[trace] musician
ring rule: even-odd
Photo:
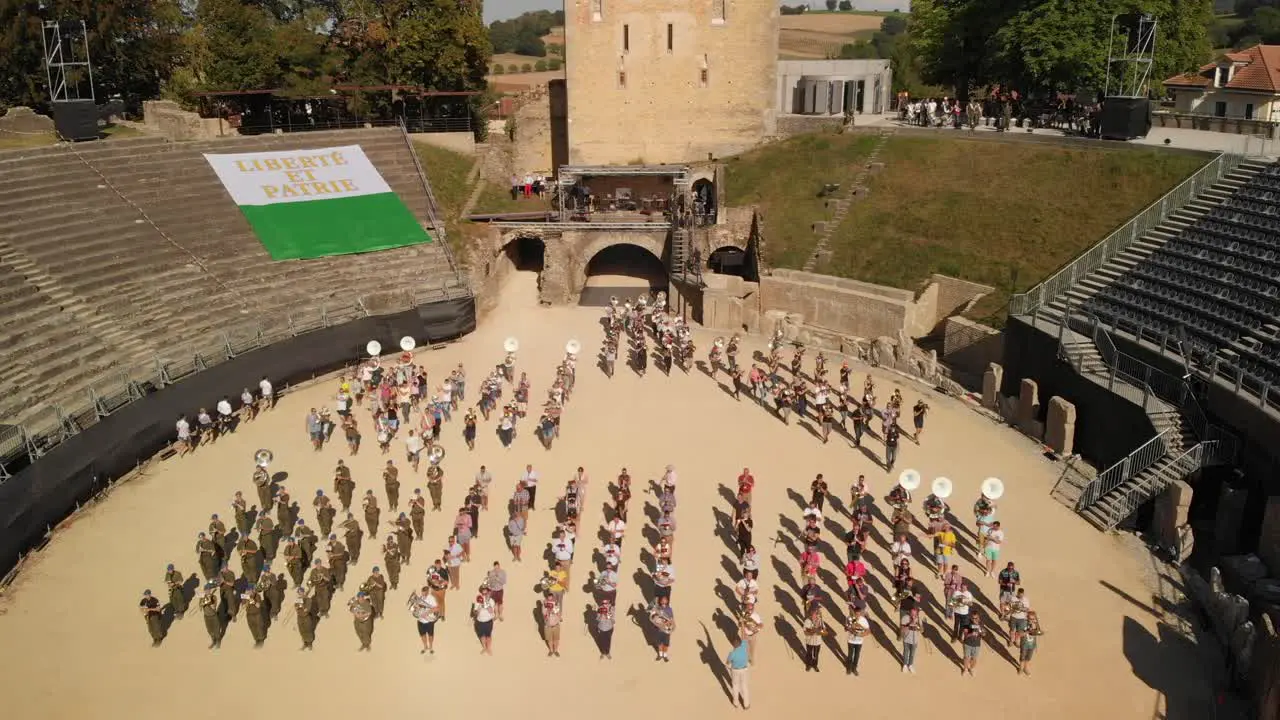
[[[482,643],[482,654],[492,655],[492,636],[495,614],[494,603],[487,588],[481,588],[481,592],[475,599],[472,606],[471,613],[476,633]]]
[[[902,643],[902,653],[903,661],[902,672],[915,673],[915,661],[918,647],[923,629],[923,619],[919,607],[913,607],[910,612],[901,618],[899,632]]]
[[[672,560],[672,546],[669,538],[662,537],[654,547],[654,555],[657,562],[663,564],[670,564]]]
[[[450,589],[460,589],[460,574],[461,566],[466,559],[465,550],[456,534],[451,534],[444,550],[444,556],[448,570]]]
[[[601,652],[601,659],[611,659],[611,648],[614,628],[616,623],[616,613],[613,599],[605,599],[601,600],[596,612],[596,635],[599,648]]]
[[[394,535],[389,535],[381,549],[386,567],[391,589],[397,589],[400,575],[401,565],[401,557],[399,545]]]
[[[751,515],[750,506],[745,504],[740,504],[735,513],[734,526],[740,557],[744,555],[748,548],[752,547],[754,521]]]
[[[754,571],[745,571],[742,579],[735,584],[735,596],[744,608],[749,606],[753,607],[758,601],[759,588],[758,577],[758,570]]]
[[[980,495],[974,504],[973,510],[977,529],[977,538],[979,546],[984,544],[986,536],[992,524],[995,520],[996,507],[995,503],[984,495]]]
[[[620,564],[621,549],[617,544],[609,543],[602,548],[606,568],[617,570]]]
[[[581,500],[581,490],[575,478],[571,478],[568,482],[564,494],[558,499],[563,504],[565,517],[568,519],[575,519],[579,515]]]
[[[822,402],[816,403],[816,410],[821,429],[822,440],[824,444],[828,443],[831,430],[833,423],[833,411],[830,403],[825,402],[825,397],[821,397]]]
[[[627,506],[632,496],[631,485],[631,478],[624,467],[618,478],[617,488],[614,493],[614,516],[619,519],[625,522],[627,519]]]
[[[823,637],[830,632],[821,614],[821,606],[814,606],[809,609],[807,618],[804,623],[803,628],[805,651],[804,662],[806,671],[820,671],[818,666],[820,652],[823,642]]]
[[[1027,631],[1021,635],[1019,646],[1019,654],[1018,673],[1030,676],[1029,665],[1038,646],[1038,638],[1043,634],[1037,613],[1030,610],[1027,614],[1028,626]]]
[[[650,619],[657,630],[658,655],[656,659],[665,662],[670,662],[668,654],[671,636],[675,628],[674,612],[670,605],[669,594],[657,596],[655,605],[650,613]]]
[[[1021,637],[1026,634],[1029,628],[1030,601],[1025,592],[1025,588],[1018,588],[1015,595],[1010,604],[1008,611],[1010,634],[1008,642],[1008,647],[1020,646]]]
[[[563,525],[559,526],[554,534],[550,547],[552,555],[557,564],[561,564],[565,567],[566,571],[570,571],[575,549],[574,542],[575,537],[570,531],[571,523],[567,522]]]
[[[653,575],[653,580],[655,587],[654,593],[656,598],[670,598],[676,577],[676,571],[674,565],[661,563],[657,563]]]
[[[950,569],[943,577],[943,596],[948,602],[944,603],[945,609],[945,616],[947,620],[952,620],[953,614],[949,600],[964,587],[964,579],[961,573],[959,565],[953,564]]]
[[[617,588],[619,581],[619,575],[615,567],[611,566],[606,563],[605,567],[596,578],[595,585],[595,590],[598,597],[602,603],[616,603]]]
[[[139,604],[140,611],[143,616],[150,636],[153,642],[153,647],[158,647],[164,639],[165,634],[162,622],[162,611],[159,599],[153,596],[151,590],[146,589]]]
[[[949,523],[943,521],[934,536],[934,556],[936,567],[936,574],[940,576],[944,574],[955,552],[957,538]]]
[[[800,569],[801,575],[807,585],[815,585],[818,581],[818,571],[822,562],[822,555],[815,543],[809,543],[799,557]]]
[[[443,558],[437,558],[426,572],[427,585],[431,595],[435,602],[439,619],[443,620],[446,615],[447,600],[446,593],[450,583],[449,573]]]
[[[930,409],[928,404],[921,398],[913,407],[914,439],[919,445],[925,424],[925,419]]]
[[[811,483],[811,506],[817,509],[819,518],[823,511],[825,502],[829,492],[828,485],[824,478],[823,474],[819,473]]]
[[[966,672],[972,677],[977,664],[985,630],[982,623],[981,613],[976,609],[971,613],[972,617],[963,632],[962,639],[963,650],[962,675]]]
[[[661,512],[668,515],[673,515],[677,506],[677,500],[673,487],[669,488],[662,488],[658,494],[658,505]]]
[[[213,582],[206,582],[197,594],[197,601],[204,619],[205,627],[211,641],[208,649],[214,649],[218,648],[225,631],[221,614],[218,607],[219,593],[217,584]]]
[[[742,556],[741,565],[744,573],[750,571],[758,573],[760,567],[760,563],[758,553],[753,545],[746,548]]]
[[[910,596],[915,586],[915,580],[912,574],[912,570],[909,559],[903,558],[899,562],[895,567],[895,576],[894,580],[895,596],[899,601]]]
[[[411,613],[415,619],[418,627],[418,631],[423,647],[419,654],[434,654],[434,640],[435,624],[439,618],[438,605],[431,591],[431,587],[425,586],[419,591],[411,593],[408,604]]]
[[[910,491],[903,487],[899,484],[895,484],[891,489],[885,498],[886,502],[896,510],[904,508],[910,504],[912,500]]]
[[[549,571],[544,577],[543,586],[555,599],[558,604],[562,604],[564,595],[569,585],[569,571],[566,563],[562,562],[557,562],[555,567]]]
[[[1001,548],[1005,539],[1005,534],[999,521],[993,521],[986,536],[983,552],[985,560],[986,577],[995,575]]]
[[[250,583],[241,597],[245,609],[246,623],[254,640],[254,648],[261,648],[266,639],[267,635],[267,624],[265,602],[263,595],[257,586]]]
[[[974,596],[965,583],[961,583],[959,590],[949,596],[948,604],[953,617],[952,642],[960,641],[963,636],[963,631],[972,621],[971,616],[971,607],[974,602]]]
[[[669,513],[665,513],[659,516],[658,523],[658,528],[659,536],[666,539],[673,550],[674,544],[674,536],[676,528],[676,522],[673,514]]]
[[[847,637],[847,649],[846,674],[858,675],[861,652],[865,638],[870,635],[870,624],[864,610],[855,609],[851,615],[846,625]]]
[[[352,500],[352,496],[355,489],[355,484],[352,479],[349,467],[340,458],[335,469],[334,490],[339,496],[342,509],[344,512],[349,510]]]
[[[1010,605],[1020,585],[1020,573],[1016,568],[1014,562],[1008,562],[1006,568],[1000,571],[998,576],[999,592],[999,602],[1002,607]]]
[[[326,536],[331,533],[333,521],[337,511],[333,506],[329,498],[324,494],[323,490],[317,489],[313,504],[317,518],[318,526],[322,535]]]
[[[522,474],[520,480],[524,488],[528,493],[528,509],[536,511],[536,496],[539,476],[531,464],[527,464],[525,470]]]

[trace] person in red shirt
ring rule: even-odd
[[[755,482],[754,478],[751,474],[749,468],[745,467],[737,479],[738,485],[738,499],[740,503],[744,502],[750,505],[751,501],[751,496]]]
[[[806,584],[811,585],[817,584],[817,580],[818,570],[821,564],[822,557],[815,544],[808,544],[806,549],[800,556],[801,573],[805,580]]]

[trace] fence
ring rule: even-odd
[[[0,428],[0,481],[63,442],[123,407],[180,380],[236,357],[281,341],[321,329],[344,324],[356,319],[405,311],[433,302],[465,298],[472,295],[467,287],[442,283],[438,286],[429,286],[383,294],[358,296],[353,301],[300,309],[291,313],[242,324],[206,334],[162,357],[158,356],[143,365],[125,368],[91,385],[80,395],[67,402],[42,406],[18,424]]]
[[[1009,315],[1029,315],[1059,297],[1087,275],[1101,267],[1150,231],[1160,225],[1168,215],[1180,208],[1204,190],[1218,182],[1238,166],[1243,158],[1235,155],[1220,154],[1168,192],[1085,252],[1045,280],[1024,293],[1012,295],[1009,305]]]

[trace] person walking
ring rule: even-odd
[[[750,708],[749,671],[749,655],[747,642],[744,637],[737,646],[728,655],[725,662],[729,669],[731,681],[731,703],[736,705],[740,702],[741,706],[744,710]]]
[[[974,609],[969,624],[964,628],[962,640],[964,654],[961,670],[963,676],[966,672],[972,677],[977,664],[985,630],[982,625],[980,613]]]
[[[473,603],[471,614],[474,624],[476,633],[482,645],[481,654],[492,655],[492,637],[495,615],[494,603],[487,588],[483,588]]]

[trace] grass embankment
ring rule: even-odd
[[[465,240],[461,227],[460,213],[470,194],[472,188],[468,182],[474,158],[442,148],[415,141],[413,145],[424,170],[430,182],[455,257],[461,261]]]
[[[997,290],[981,301],[969,316],[1000,327],[1010,295],[1035,285],[1183,180],[1205,162],[1205,157],[1159,150],[1067,148],[1043,144],[939,138],[892,137],[879,155],[886,168],[868,179],[869,193],[854,203],[829,243],[833,255],[817,268],[818,272],[917,291],[934,272],[993,286]],[[809,225],[824,216],[820,202],[810,199],[833,170],[813,165],[825,155],[858,158],[875,138],[861,135],[813,135],[785,141],[730,161],[728,187],[732,204],[742,204],[764,196],[766,263],[778,267],[801,268],[815,244]]]
[[[820,194],[825,184],[840,183],[842,193],[846,193],[854,177],[875,144],[877,136],[864,134],[839,135],[823,133],[801,135],[727,159],[726,201],[730,206],[757,205],[764,216],[765,261],[773,267],[800,268],[812,253],[818,242],[811,224],[831,217]]]

